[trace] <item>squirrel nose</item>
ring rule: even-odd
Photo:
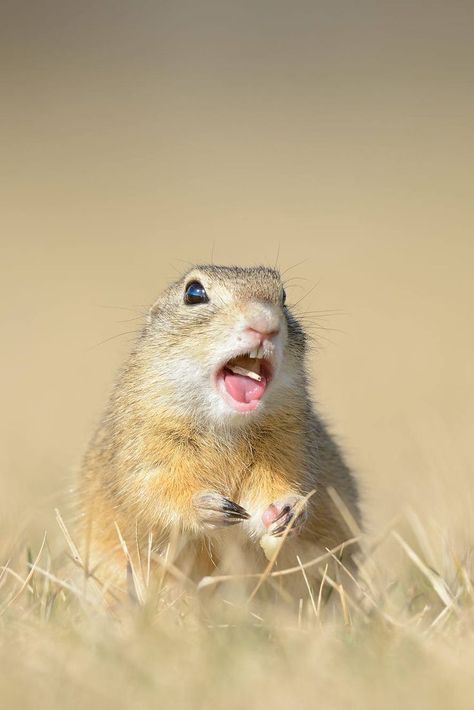
[[[251,327],[247,327],[245,332],[251,333],[258,336],[261,344],[265,339],[270,339],[275,336],[279,334],[279,327],[272,330],[265,330],[265,331]]]
[[[280,332],[281,325],[280,314],[271,304],[261,303],[252,303],[247,306],[244,312],[243,330],[254,339],[258,338],[259,345],[265,340],[269,340]]]

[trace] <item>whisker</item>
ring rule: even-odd
[[[97,343],[89,348],[87,350],[91,350],[113,340],[123,336],[132,334],[134,335],[138,335],[141,333],[141,329],[137,329],[137,330],[128,331],[114,335]]]
[[[276,258],[274,263],[274,267],[272,268],[276,269],[277,268],[280,252],[281,243],[280,241],[278,242]]]
[[[325,317],[339,316],[346,315],[344,316],[350,315],[346,312],[341,310],[333,310],[330,309],[326,310],[321,310],[305,311],[297,315],[303,316],[307,315]]]
[[[310,322],[305,324],[305,327],[309,327],[314,329],[314,330],[340,334],[344,335],[348,335],[347,331],[342,330],[342,329],[326,327],[313,323]]]
[[[296,303],[294,303],[292,307],[296,307],[299,303],[312,293],[319,285],[320,284],[320,280],[314,284],[313,287],[308,290],[306,294],[299,299]]]
[[[175,265],[170,262],[168,262],[168,266],[170,266],[175,272],[181,276],[182,274],[182,273]]]
[[[309,280],[305,277],[299,276],[293,276],[283,281],[284,286],[286,286],[290,284],[290,282],[298,280],[301,281],[307,281]]]
[[[307,258],[289,267],[288,268],[281,272],[281,276],[282,276],[289,271],[309,261],[309,258]]]
[[[136,311],[138,309],[147,309],[149,305],[143,304],[138,304],[129,306],[113,305],[99,304],[95,304],[100,308],[107,309],[111,309],[124,310],[132,312]]]
[[[143,320],[144,316],[145,318],[145,312],[144,314],[127,319],[121,319],[116,321],[116,323],[126,323],[138,320]]]

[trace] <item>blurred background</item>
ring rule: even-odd
[[[269,1],[84,2],[4,0],[1,5],[1,297],[0,532],[13,522],[41,527],[64,502],[88,438],[99,418],[116,371],[128,351],[147,304],[191,262],[279,265],[288,280],[289,303],[296,302],[316,341],[309,360],[317,400],[361,476],[369,525],[377,531],[408,505],[443,525],[466,532],[474,489],[472,425],[474,410],[473,326],[474,186],[473,2]],[[314,311],[337,312],[319,317]]]

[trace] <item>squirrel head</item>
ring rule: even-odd
[[[272,268],[203,265],[195,267],[166,289],[151,308],[141,343],[146,362],[145,385],[149,400],[161,409],[215,425],[242,425],[262,415],[285,407],[304,381],[305,336],[302,328],[285,303],[286,296],[280,274]]]

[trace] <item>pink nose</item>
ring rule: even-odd
[[[250,327],[247,327],[246,330],[248,332],[259,337],[260,343],[267,339],[270,339],[275,336],[279,333],[279,328],[269,331],[264,331]]]

